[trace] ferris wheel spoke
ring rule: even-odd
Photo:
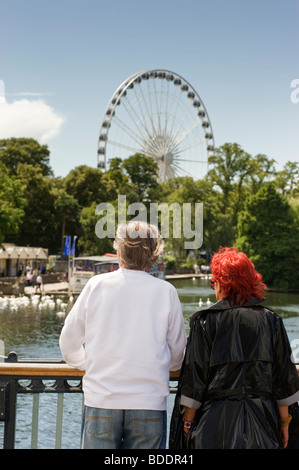
[[[154,99],[152,105],[153,103],[154,110],[155,108],[154,114],[157,118],[156,129],[159,136],[161,133],[160,116],[158,103],[157,99],[158,99],[156,87],[156,80],[152,80],[153,86],[153,95]]]
[[[152,127],[152,137],[157,138],[158,138],[160,134],[159,127],[156,122],[154,118],[156,117],[154,116],[158,116],[158,111],[157,106],[155,109],[154,103],[152,97],[154,95],[156,99],[156,93],[153,88],[152,90],[151,82],[149,79],[147,84],[148,102],[149,106],[148,108],[148,112],[149,114]],[[153,78],[152,81],[156,81]]]
[[[141,117],[142,115],[143,124],[143,128],[146,129],[146,132],[149,138],[156,137],[158,136],[155,124],[153,117],[153,113],[150,109],[148,104],[149,98],[145,96],[141,87],[139,86],[138,92],[137,94],[135,89],[135,94],[140,112]],[[139,99],[138,94],[140,91],[141,100]]]
[[[163,134],[162,125],[161,119],[163,115],[162,93],[161,91],[161,93],[156,90],[156,81],[155,79],[153,83],[154,87],[154,93],[156,109],[158,122],[158,134],[161,135]],[[160,98],[160,100],[157,99]]]
[[[161,83],[160,100],[160,111],[161,115],[163,118],[161,121],[161,131],[162,135],[165,135],[165,124],[167,121],[168,98],[168,90],[166,86],[166,80],[162,79]]]
[[[183,132],[181,132],[181,134],[177,136],[176,141],[179,145],[182,142],[199,127],[201,123],[199,119],[197,119],[193,121],[193,123]]]
[[[181,163],[187,163],[200,164],[207,163],[206,161],[194,160],[192,160],[184,159],[177,158],[173,160],[176,162]]]
[[[171,116],[173,116],[171,127],[168,129],[166,131],[167,134],[172,135],[174,134],[174,130],[176,126],[176,123],[177,117],[179,114],[178,110],[180,101],[177,95],[175,100],[174,100],[176,105],[173,111],[171,111]],[[178,96],[178,93],[177,94]]]
[[[191,144],[187,145],[183,147],[179,147],[175,150],[175,154],[182,153],[187,151],[193,148],[201,146],[206,143],[202,140],[195,142]]]
[[[121,130],[122,130],[136,142],[136,144],[140,146],[141,145],[143,144],[144,139],[139,135],[125,123],[121,120],[119,118],[115,118],[115,125],[116,123]]]
[[[142,127],[146,129],[147,129],[147,135],[149,135],[148,127],[147,123],[148,121],[147,117],[148,117],[151,123],[152,129],[153,127],[153,122],[150,114],[148,110],[147,101],[143,93],[142,88],[138,85],[136,86],[135,86],[133,90],[134,90],[135,97],[138,104],[138,108],[140,115],[142,119],[140,119],[143,123]]]
[[[174,128],[172,133],[173,137],[173,140],[177,142],[178,144],[182,140],[188,135],[196,129],[196,127],[200,124],[200,120],[196,115],[196,118],[192,123],[188,125],[187,129],[183,132],[182,133],[182,129],[185,129],[186,127],[185,123],[188,117],[188,114],[190,114],[190,109],[186,105],[184,111],[185,112],[180,113],[180,117],[177,121],[176,126],[176,131]]]
[[[182,167],[180,165],[172,164],[173,167],[177,172],[186,176],[192,177],[192,174]]]
[[[127,113],[131,120],[134,126],[138,131],[143,140],[144,140],[151,135],[150,134],[145,123],[142,122],[139,116],[127,98],[126,96],[123,100],[123,105],[127,112]],[[145,131],[145,133],[142,132]]]
[[[116,147],[125,149],[131,152],[133,152],[133,154],[138,153],[140,153],[140,149],[139,148],[135,148],[128,145],[123,144],[115,141],[110,140],[106,142],[108,143],[107,144],[111,145]]]

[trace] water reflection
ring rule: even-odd
[[[41,302],[30,303],[18,309],[0,308],[0,339],[4,341],[6,354],[13,350],[21,357],[61,358],[58,340],[64,321],[63,311],[68,312],[72,305],[65,296],[59,298],[51,299],[45,297],[42,302],[44,306],[40,308]],[[172,283],[176,288],[181,301],[185,321],[186,331],[189,332],[189,321],[194,312],[207,307],[207,302],[215,303],[216,299],[208,279],[191,279],[189,280],[173,280]],[[268,292],[264,304],[282,316],[291,339],[299,336],[299,294]]]
[[[19,357],[48,358],[60,358],[61,356],[58,344],[58,340],[64,321],[65,315],[58,315],[61,311],[61,302],[52,299],[46,308],[44,297],[39,303],[31,302],[27,305],[17,308],[4,307],[0,308],[0,338],[4,343],[6,355],[11,351],[15,351]],[[61,298],[67,307],[67,297]]]

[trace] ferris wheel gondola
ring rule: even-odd
[[[208,158],[214,147],[214,139],[211,123],[206,109],[201,99],[193,87],[181,76],[170,71],[160,69],[135,73],[124,81],[113,94],[106,108],[100,129],[98,148],[98,168],[106,169],[110,160],[115,157],[125,159],[135,154],[140,153],[152,158],[157,162],[159,170],[159,180],[164,181],[179,176],[191,176],[195,179],[202,178],[208,171]]]

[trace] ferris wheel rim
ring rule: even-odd
[[[114,116],[116,107],[120,104],[122,97],[126,96],[127,89],[134,88],[135,84],[140,84],[146,75],[148,80],[151,78],[162,78],[168,81],[173,81],[177,79],[181,80],[180,84],[186,85],[189,91],[188,96],[189,98],[190,89],[193,93],[193,106],[195,102],[194,98],[198,98],[199,103],[203,110],[203,116],[198,115],[201,119],[203,126],[203,117],[205,117],[206,123],[209,128],[209,133],[207,132],[205,136],[205,144],[207,155],[207,159],[204,163],[208,164],[209,153],[214,150],[214,134],[210,118],[204,103],[203,101],[195,89],[182,75],[167,69],[152,69],[150,70],[145,70],[134,73],[123,81],[114,92],[109,100],[105,110],[101,124],[98,147],[98,166],[106,169],[107,163],[106,147],[108,142],[113,144],[113,141],[109,141],[107,138],[112,121],[116,119]],[[175,168],[169,164],[167,170],[167,171],[173,173],[171,177],[175,176]],[[140,149],[127,147],[127,149],[135,153],[144,153]],[[104,166],[100,165],[100,161],[104,158]],[[105,141],[101,140],[101,136],[106,136]],[[121,144],[117,146],[126,148],[126,146]],[[165,77],[167,76],[172,76],[171,80]],[[161,75],[166,74],[162,77]]]

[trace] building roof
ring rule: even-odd
[[[40,247],[29,247],[17,246],[13,244],[3,243],[0,249],[0,259],[15,259],[32,260],[37,259],[44,260],[48,259],[48,250]]]

